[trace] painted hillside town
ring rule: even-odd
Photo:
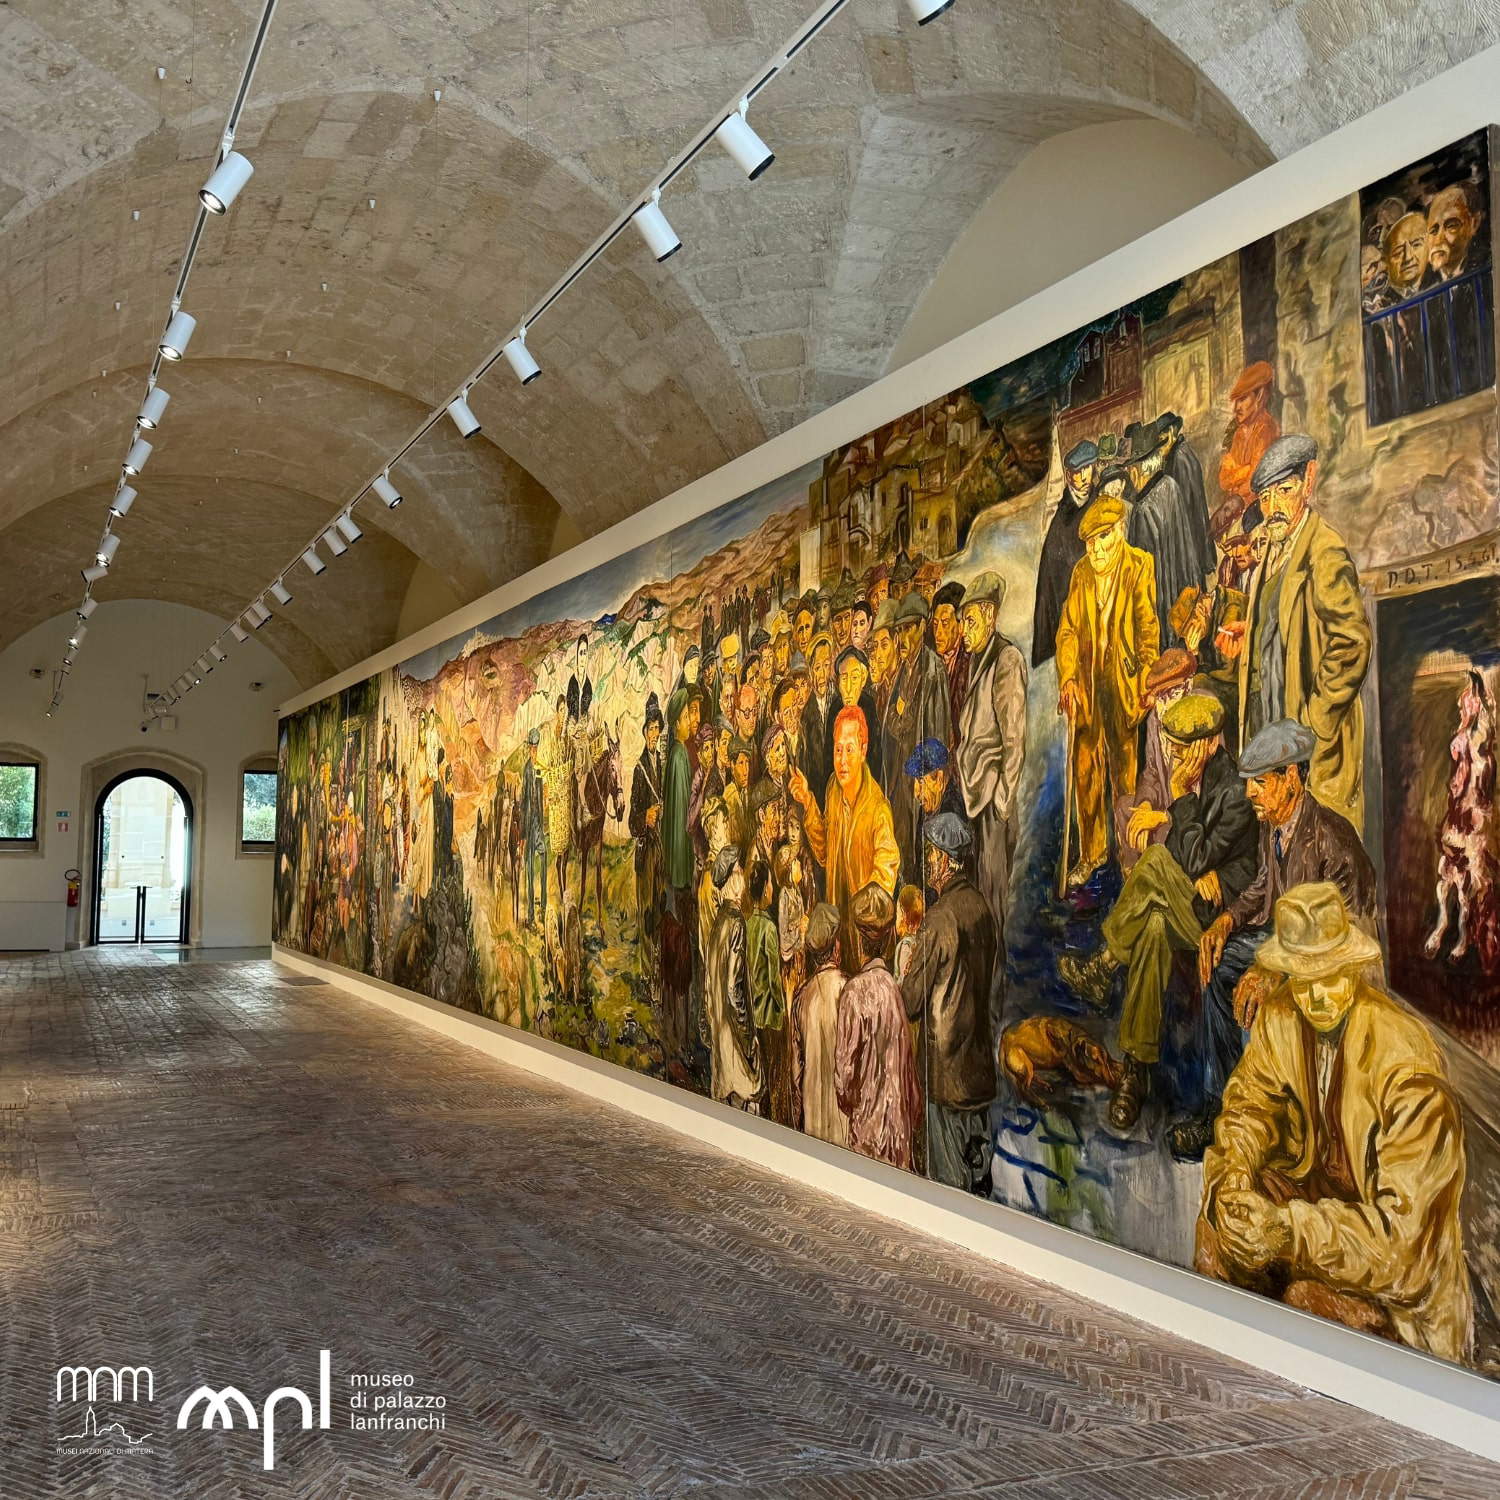
[[[1482,132],[929,403],[786,476],[282,721],[277,941],[638,1071],[857,1153],[1489,1374],[1500,1373],[1500,842],[1494,803],[1500,634],[1490,143]]]

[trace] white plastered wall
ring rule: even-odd
[[[182,667],[186,650],[216,636],[223,623],[203,611],[159,601],[102,602],[90,620],[89,634],[67,683],[64,704],[51,719],[44,717],[54,669],[76,618],[70,612],[36,627],[0,653],[0,743],[24,746],[44,757],[45,774],[37,853],[0,853],[0,947],[58,949],[87,936],[94,793],[121,770],[153,768],[166,772],[187,788],[196,801],[190,940],[211,948],[269,944],[273,861],[269,854],[241,854],[239,847],[239,769],[248,758],[276,752],[276,700],[294,687],[294,679],[258,641],[238,649],[204,686],[178,706],[175,730],[141,733],[143,673],[157,691]],[[79,867],[85,877],[80,907],[67,911],[64,871]],[[67,812],[68,831],[59,832],[58,812]]]
[[[1254,1296],[912,1178],[539,1040],[286,951],[278,954],[290,966],[329,977],[374,1001],[511,1061],[930,1233],[944,1237],[1183,1336],[1487,1456],[1500,1459],[1500,1387],[1484,1378]],[[288,713],[482,623],[513,605],[823,455],[832,448],[1001,365],[1171,279],[1225,255],[1494,119],[1500,110],[1500,48],[1496,47],[1252,178],[911,363],[854,396],[505,587],[282,706]]]

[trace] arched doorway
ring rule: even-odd
[[[193,805],[189,794],[174,777],[157,770],[134,770],[121,773],[106,784],[96,800],[94,823],[93,935],[95,943],[185,943],[188,937],[191,882]]]

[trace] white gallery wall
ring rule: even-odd
[[[290,966],[335,980],[357,994],[543,1074],[867,1207],[995,1258],[1214,1348],[1492,1457],[1500,1457],[1500,1403],[1492,1381],[1205,1278],[1057,1228],[1017,1211],[971,1201],[961,1195],[527,1035],[287,950],[277,952]],[[1500,116],[1500,48],[1492,48],[1423,87],[1262,172],[907,364],[882,380],[525,576],[282,705],[290,713],[470,629],[545,590],[809,462],[923,402],[934,399],[1183,274],[1213,261]],[[571,295],[588,296],[587,280]]]
[[[203,611],[154,600],[103,601],[91,619],[88,641],[67,681],[63,705],[50,719],[45,716],[54,668],[76,621],[71,610],[33,629],[0,653],[0,759],[34,751],[43,763],[36,853],[0,852],[0,948],[60,949],[78,936],[77,922],[67,920],[65,870],[82,869],[86,879],[78,912],[86,917],[90,891],[85,853],[91,843],[94,808],[85,788],[117,770],[154,767],[199,790],[194,844],[198,855],[189,938],[208,947],[260,945],[269,943],[273,864],[269,854],[240,854],[239,843],[240,770],[247,759],[276,752],[276,702],[295,688],[291,674],[256,640],[240,649],[177,708],[175,729],[141,731],[144,682],[159,690],[182,668],[188,651],[218,633],[223,623]]]

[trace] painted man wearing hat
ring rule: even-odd
[[[1086,555],[1074,568],[1056,639],[1060,712],[1067,717],[1070,740],[1071,784],[1066,790],[1076,819],[1076,861],[1066,875],[1069,888],[1084,884],[1108,857],[1112,800],[1134,793],[1138,770],[1137,727],[1145,714],[1144,685],[1161,648],[1152,557],[1126,542],[1124,504],[1115,497],[1100,497],[1089,507],[1078,527]]]
[[[1344,816],[1362,833],[1364,822],[1364,719],[1360,696],[1370,664],[1372,640],[1356,567],[1340,534],[1310,507],[1318,474],[1318,446],[1310,436],[1291,433],[1269,446],[1253,477],[1253,487],[1265,514],[1266,554],[1251,576],[1246,627],[1239,655],[1239,720],[1242,745],[1264,725],[1286,717],[1310,727],[1318,741],[1311,760],[1309,788],[1321,803]]]
[[[1099,449],[1093,441],[1083,440],[1070,449],[1063,461],[1064,487],[1045,534],[1037,566],[1032,641],[1032,665],[1037,668],[1052,658],[1055,651],[1055,639],[1073,571],[1085,552],[1078,534],[1079,521],[1095,497],[1095,483],[1099,466]]]
[[[833,670],[834,656],[831,637],[819,635],[812,640],[808,657],[811,692],[803,711],[801,754],[799,767],[813,786],[825,786],[832,769],[829,754],[832,721],[839,705]]]
[[[1151,423],[1138,426],[1133,440],[1130,465],[1133,497],[1127,531],[1129,543],[1150,555],[1154,561],[1160,639],[1169,637],[1168,617],[1172,606],[1184,589],[1199,586],[1216,573],[1217,562],[1209,527],[1209,516],[1201,482],[1201,468],[1196,470],[1196,491],[1181,484],[1173,471],[1172,458],[1175,453],[1191,451],[1181,435],[1181,417],[1169,411]]]
[[[912,781],[912,793],[918,812],[918,849],[925,849],[925,825],[933,816],[943,812],[952,813],[967,821],[963,801],[947,746],[937,739],[928,739],[919,744],[903,765],[904,774]]]
[[[1027,670],[1021,651],[998,629],[998,615],[1005,596],[1005,579],[988,570],[974,577],[960,603],[960,624],[970,657],[970,684],[958,726],[959,740],[956,762],[965,811],[972,823],[976,846],[974,853],[975,883],[989,905],[1003,947],[1008,887],[1018,825],[1017,801],[1025,754]]]
[[[660,746],[665,722],[655,692],[648,695],[643,722],[643,749],[633,772],[627,827],[635,844],[634,854],[639,938],[639,971],[653,985],[659,973],[659,927],[664,890],[662,831],[665,778],[664,758]]]
[[[1256,962],[1281,981],[1261,1005],[1243,1056],[1228,1082],[1212,1148],[1206,1153],[1195,1262],[1198,1270],[1451,1361],[1464,1361],[1472,1339],[1473,1307],[1460,1218],[1465,1171],[1464,1115],[1448,1081],[1444,1056],[1422,1019],[1362,977],[1381,958],[1378,942],[1352,923],[1337,885],[1320,882],[1292,886],[1275,901],[1274,933],[1259,949]]]
[[[1198,661],[1191,652],[1175,646],[1165,650],[1153,665],[1145,683],[1143,700],[1148,710],[1144,725],[1144,754],[1134,794],[1116,799],[1113,810],[1117,855],[1123,872],[1129,874],[1145,847],[1165,841],[1168,825],[1166,820],[1138,830],[1131,827],[1137,808],[1145,807],[1153,811],[1166,808],[1170,802],[1170,767],[1162,715],[1168,706],[1192,690]]]
[[[898,664],[885,707],[882,725],[882,765],[895,773],[925,740],[936,739],[946,743],[950,735],[947,677],[941,662],[926,640],[931,607],[920,591],[913,589],[898,603],[894,624]],[[912,792],[912,781],[903,774],[890,774],[885,783],[901,858],[902,879],[909,883],[916,879],[921,858],[918,836],[918,810]]]
[[[1217,916],[1200,940],[1198,967],[1203,989],[1200,1038],[1204,1065],[1204,1107],[1198,1115],[1175,1124],[1168,1138],[1175,1156],[1196,1161],[1210,1143],[1226,1082],[1241,1054],[1263,984],[1240,987],[1261,944],[1271,936],[1275,904],[1284,890],[1313,881],[1336,885],[1353,920],[1368,932],[1376,931],[1376,873],[1356,831],[1343,816],[1323,806],[1306,788],[1307,767],[1317,743],[1311,731],[1295,721],[1281,720],[1264,727],[1239,756],[1238,771],[1259,824],[1258,871],[1249,886]]]
[[[1086,958],[1064,956],[1058,970],[1069,986],[1095,1007],[1106,1004],[1116,971],[1126,969],[1126,992],[1118,1037],[1125,1069],[1108,1105],[1110,1128],[1121,1132],[1133,1129],[1149,1086],[1149,1069],[1158,1061],[1164,1000],[1174,952],[1197,952],[1205,926],[1250,883],[1255,872],[1255,820],[1232,757],[1222,744],[1223,708],[1210,694],[1190,693],[1175,701],[1162,716],[1170,767],[1169,806],[1162,810],[1138,809],[1134,824],[1143,831],[1159,818],[1168,829],[1164,843],[1145,848],[1102,927],[1104,946]]]
[[[930,636],[932,646],[947,675],[951,745],[956,745],[959,722],[966,699],[972,658],[964,642],[959,616],[965,589],[957,580],[949,580],[939,587],[933,596]]]
[[[992,974],[1004,960],[990,907],[966,874],[973,842],[968,825],[952,812],[937,812],[923,828],[926,885],[937,894],[914,938],[901,984],[907,1017],[919,1023],[919,1068],[927,1084],[927,1176],[969,1192],[988,1194],[994,1141],[988,1112],[997,1088],[995,1041],[990,1000]]]
[[[534,925],[536,904],[535,897],[536,878],[539,873],[542,926],[545,931],[548,873],[548,830],[542,778],[538,763],[540,730],[532,727],[527,736],[526,760],[522,772],[519,811],[527,899],[528,925]]]
[[[1218,483],[1223,497],[1211,520],[1215,537],[1221,536],[1239,519],[1247,533],[1261,522],[1250,480],[1269,446],[1281,435],[1280,424],[1267,408],[1274,376],[1271,364],[1257,360],[1245,366],[1228,394],[1233,419],[1224,438],[1224,448],[1218,471]]]

